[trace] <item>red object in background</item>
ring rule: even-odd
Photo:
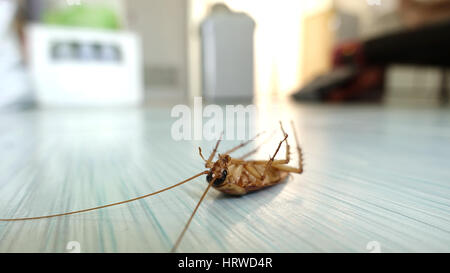
[[[384,67],[380,66],[367,66],[364,56],[364,51],[361,43],[356,41],[357,42],[349,42],[339,45],[333,50],[332,61],[333,68],[335,68],[347,65],[352,65],[357,69],[358,73],[354,79],[344,86],[336,88],[327,95],[326,100],[332,102],[355,101],[378,101],[382,98],[384,82]]]
[[[356,41],[354,42],[349,42],[343,43],[335,47],[333,51],[332,58],[332,63],[333,67],[337,67],[342,65],[346,65],[350,64],[358,66],[362,66],[365,64],[363,51],[362,44]]]
[[[329,95],[328,93],[327,101],[333,102],[354,101],[370,101],[374,102],[382,100],[384,81],[384,68],[376,67],[368,67],[363,69],[357,74],[359,75],[347,85],[343,87],[334,89]]]

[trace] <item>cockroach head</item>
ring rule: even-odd
[[[209,184],[214,177],[215,179],[214,183],[213,181],[213,186],[220,186],[225,182],[228,172],[228,165],[231,160],[230,156],[226,154],[224,155],[220,155],[219,153],[219,159],[214,163],[207,176],[206,179]]]

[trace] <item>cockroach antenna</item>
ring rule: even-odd
[[[202,175],[207,175],[206,178],[208,185],[199,200],[191,215],[177,239],[171,250],[172,252],[176,251],[182,240],[199,207],[210,189],[212,187],[226,194],[233,195],[243,195],[249,192],[257,191],[280,183],[285,180],[292,173],[297,173],[299,174],[303,172],[303,163],[302,150],[298,143],[298,137],[292,121],[291,124],[293,130],[298,158],[298,167],[293,167],[288,165],[290,161],[290,147],[287,140],[289,138],[280,121],[280,128],[284,138],[279,143],[274,154],[267,160],[247,160],[245,159],[259,150],[262,144],[251,151],[238,158],[232,158],[229,154],[245,146],[263,133],[258,134],[253,138],[234,147],[223,154],[219,154],[217,160],[213,161],[218,149],[223,133],[221,135],[208,159],[204,159],[200,146],[199,151],[200,156],[205,162],[205,166],[208,170],[203,171],[193,176],[174,185],[167,187],[155,192],[123,201],[86,209],[62,213],[43,216],[5,219],[0,219],[0,221],[16,221],[33,220],[63,216],[81,213],[119,205],[131,202],[149,197],[177,187]],[[285,143],[286,154],[284,159],[275,159],[283,143]]]

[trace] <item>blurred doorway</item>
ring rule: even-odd
[[[307,17],[313,14],[331,9],[332,0],[303,1],[281,0],[277,1],[231,0],[190,0],[188,6],[188,22],[187,26],[188,48],[188,72],[190,96],[201,95],[201,61],[200,34],[199,27],[202,21],[208,13],[211,6],[216,3],[225,3],[231,10],[248,13],[256,22],[255,37],[255,47],[254,52],[255,56],[255,91],[256,99],[272,99],[276,97],[285,97],[300,86],[305,78],[303,70],[309,65],[304,62],[311,62],[311,58],[306,58],[302,55],[310,51],[304,48],[304,39],[311,35],[313,30],[309,29],[305,36],[304,22]],[[308,43],[308,48],[316,46]],[[327,48],[319,43],[317,46]],[[318,26],[324,26],[321,21]]]

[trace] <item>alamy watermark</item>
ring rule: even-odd
[[[66,249],[68,253],[81,253],[81,244],[77,241],[69,241],[66,246]]]
[[[203,102],[202,97],[195,97],[194,100],[193,108],[186,105],[177,105],[172,108],[171,113],[171,117],[178,118],[172,125],[171,130],[171,135],[174,140],[215,140],[221,137],[222,132],[224,132],[223,138],[227,140],[244,140],[255,136],[255,128],[254,124],[257,113],[257,107],[254,105],[231,105],[221,106],[213,104],[206,105],[203,109]],[[203,124],[204,119],[208,120]]]
[[[381,244],[377,241],[371,241],[366,244],[366,249],[371,253],[381,253]]]

